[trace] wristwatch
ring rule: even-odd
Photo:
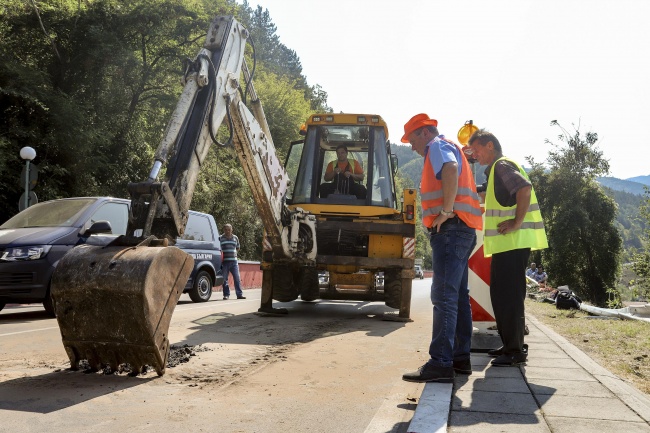
[[[454,211],[446,211],[443,209],[439,212],[443,215],[449,217],[454,215]]]

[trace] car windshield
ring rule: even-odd
[[[51,201],[36,204],[24,210],[13,217],[0,226],[1,229],[13,229],[31,227],[68,227],[72,226],[82,212],[89,206],[97,200],[94,198],[83,198],[85,199],[63,200]]]

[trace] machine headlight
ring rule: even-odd
[[[0,260],[7,261],[35,260],[43,258],[49,251],[51,247],[50,245],[41,245],[37,246],[16,247],[8,248],[2,253]]]

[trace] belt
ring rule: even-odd
[[[466,225],[464,221],[457,216],[452,217],[454,218],[449,218],[444,222],[440,225],[442,226],[446,225],[450,223],[453,224],[459,224]],[[429,233],[433,233],[434,229],[428,226],[427,230]]]

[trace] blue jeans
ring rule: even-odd
[[[429,350],[430,358],[428,364],[439,367],[451,367],[454,360],[459,361],[470,359],[471,340],[473,328],[468,286],[468,259],[476,244],[476,234],[474,229],[467,226],[460,220],[456,218],[445,223],[440,227],[440,231],[431,233],[430,242],[432,249],[434,275],[431,290],[431,301],[433,305],[433,324],[432,339]]]
[[[230,296],[230,290],[228,282],[229,273],[232,273],[234,282],[235,290],[237,297],[243,296],[243,293],[241,289],[238,263],[235,259],[234,261],[223,261],[221,269],[224,280],[223,287],[223,296],[226,297]]]

